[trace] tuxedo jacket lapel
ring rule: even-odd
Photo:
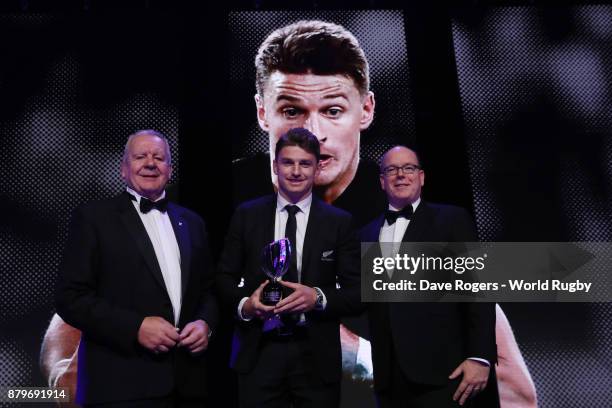
[[[419,242],[426,231],[433,224],[431,211],[427,203],[422,200],[413,215],[403,236],[402,242]]]
[[[132,237],[134,242],[155,279],[165,291],[166,287],[164,282],[162,273],[156,257],[154,249],[143,223],[136,211],[127,193],[125,193],[118,198],[119,202],[119,207],[120,217],[127,230]]]
[[[380,235],[380,231],[383,225],[385,220],[383,215],[381,215],[372,222],[367,226],[362,235],[362,242],[379,242]]]
[[[168,208],[168,215],[170,219],[179,248],[180,253],[181,283],[182,295],[184,296],[189,280],[191,261],[191,245],[189,233],[189,226],[173,203],[169,203]]]
[[[315,242],[319,241],[319,235],[324,225],[321,206],[319,200],[313,196],[309,216],[305,233],[302,256],[301,275],[301,282],[305,282],[305,276],[309,270],[309,266],[311,263],[311,258],[320,254],[314,254],[312,249]],[[307,278],[311,279],[314,277],[310,276]]]
[[[264,212],[262,215],[263,219],[262,225],[266,228],[264,232],[264,245],[266,245],[273,242],[275,237],[275,223],[276,215],[277,199],[276,194],[269,196],[269,200],[263,208]],[[261,247],[262,251],[263,251],[263,246]]]
[[[365,248],[367,251],[366,258],[369,259],[382,256],[381,246],[379,242],[380,235],[380,231],[385,221],[384,215],[381,215],[365,227],[361,235],[362,246],[362,250],[364,249],[363,244],[366,242],[371,243],[375,243]]]
[[[247,236],[248,240],[253,244],[256,249],[263,251],[264,247],[274,241],[275,227],[276,206],[277,204],[276,195],[271,195],[266,197],[266,201],[253,213],[254,217],[248,220],[247,225],[255,225],[255,227],[251,229],[252,233]]]

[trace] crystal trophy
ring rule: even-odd
[[[265,246],[262,255],[262,268],[264,272],[269,278],[269,283],[263,288],[261,296],[261,302],[266,305],[270,306],[274,306],[281,300],[283,293],[283,287],[279,282],[282,276],[289,270],[292,252],[290,242],[288,238],[283,238]]]

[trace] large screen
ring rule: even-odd
[[[480,238],[487,241],[609,241],[612,237],[612,144],[610,140],[612,92],[612,8],[608,6],[585,6],[556,8],[507,7],[458,11],[452,21],[454,48],[475,210]],[[547,304],[505,305],[536,386],[541,407],[603,407],[612,399],[610,354],[606,352],[612,345],[612,307],[608,304]],[[597,265],[602,277],[609,274],[611,265]]]

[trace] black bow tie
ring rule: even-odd
[[[141,197],[140,202],[140,210],[144,215],[150,211],[155,208],[161,212],[166,212],[167,210],[168,202],[167,197],[157,201],[152,201],[144,197]]]
[[[403,217],[409,220],[411,219],[413,212],[413,210],[412,205],[407,205],[405,208],[399,211],[386,210],[385,214],[385,218],[388,224],[389,225],[393,225],[396,221],[398,217]]]

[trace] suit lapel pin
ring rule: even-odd
[[[323,251],[322,253],[321,260],[324,261],[333,261],[333,258],[330,256],[333,254],[334,250],[330,250],[326,251]]]

